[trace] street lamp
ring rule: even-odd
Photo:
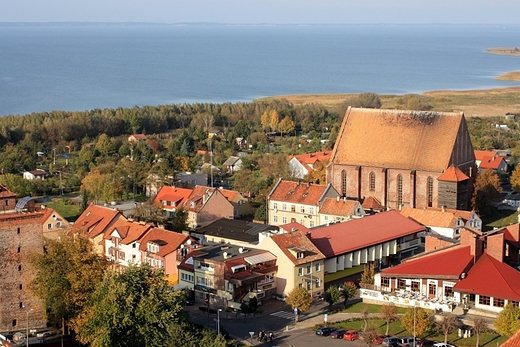
[[[26,324],[27,322],[26,329],[26,346],[28,347],[29,345],[29,313],[34,310],[32,309],[28,310],[24,307],[26,306],[21,306],[25,309],[26,313]]]
[[[220,335],[220,320],[219,315],[222,310],[222,309],[219,308],[217,312],[217,335]]]

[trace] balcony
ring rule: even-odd
[[[401,251],[417,247],[421,245],[421,239],[417,238],[410,241],[399,244],[398,243],[398,247]]]

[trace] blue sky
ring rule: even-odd
[[[153,22],[168,23],[191,22],[236,23],[265,23],[284,24],[307,23],[467,23],[520,24],[520,1],[516,0],[371,0],[145,0],[0,0],[0,22]]]

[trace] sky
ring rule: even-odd
[[[346,24],[369,23],[443,23],[466,24],[520,24],[520,1],[515,0],[331,0],[0,0],[0,22],[145,22],[168,23],[195,23],[200,22],[246,24],[270,23],[275,24]]]

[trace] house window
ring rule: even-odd
[[[428,207],[432,207],[433,205],[433,179],[432,177],[428,177],[427,180],[427,205]]]
[[[119,252],[118,254],[118,258],[121,260],[125,260],[125,253],[123,252]]]
[[[342,170],[341,173],[341,192],[342,196],[346,196],[347,188],[347,175],[345,170]]]
[[[496,307],[504,307],[505,301],[504,303],[504,299],[497,298],[493,298],[493,306]]]
[[[313,207],[312,206],[309,210],[309,214],[314,215],[315,211]]]
[[[316,279],[315,282],[315,286],[316,288],[320,288],[321,284],[321,280],[320,279]]]
[[[302,268],[298,268],[298,274],[299,276],[303,276],[304,274],[304,269]]]
[[[434,284],[429,284],[428,287],[428,291],[429,295],[434,296],[436,296],[436,285]]]
[[[370,181],[369,185],[370,191],[375,191],[375,174],[374,172],[370,172],[369,177],[369,181]]]
[[[305,213],[305,207],[303,206],[300,207],[300,212],[303,213]]]
[[[312,270],[312,269],[311,265],[307,265],[306,269],[307,267],[307,274],[311,274]]]
[[[287,218],[286,217],[282,217],[282,223],[285,224],[287,223]]]
[[[511,304],[515,306],[519,307],[520,303],[520,302],[516,301],[509,301],[508,304]]]
[[[234,215],[237,216],[238,216],[239,212],[238,214],[238,209],[235,209],[234,211]]]
[[[419,292],[420,290],[420,282],[416,281],[412,281],[411,284],[411,291],[414,292]]]
[[[297,255],[297,259],[301,259],[304,258],[304,252],[298,252]]]
[[[324,218],[325,221],[328,221],[328,215],[325,215]]]
[[[285,203],[283,204],[282,205],[282,210],[285,211],[287,210],[287,207]]]
[[[403,279],[398,279],[397,288],[400,289],[405,289],[406,287],[406,281]]]
[[[388,277],[381,277],[381,286],[384,287],[389,287],[390,285],[390,278]]]
[[[403,198],[403,181],[402,176],[403,175],[399,174],[397,176],[397,204],[398,208],[402,206]]]
[[[17,230],[17,234],[20,234],[21,229],[18,227]]]
[[[57,222],[56,225],[57,227],[61,227],[61,222]]]
[[[310,221],[309,223],[309,227],[311,228],[315,226],[315,225],[314,221]]]
[[[21,271],[22,270],[22,266],[20,264],[18,267],[18,271]]]
[[[276,223],[278,222],[278,216],[273,216],[273,222]]]
[[[488,296],[479,295],[479,304],[484,305],[485,305],[489,306],[491,303],[491,298]]]
[[[296,209],[295,205],[291,205],[291,212],[295,212],[296,210]]]
[[[305,226],[305,221],[302,219],[300,219],[299,223],[304,226]]]
[[[445,297],[453,297],[453,287],[445,286],[444,289],[444,293]]]
[[[301,283],[299,283],[299,288],[303,288],[303,284]]]
[[[273,209],[276,210],[278,209],[278,204],[277,203],[273,203]]]
[[[316,272],[320,272],[321,270],[321,265],[320,263],[316,263],[315,266],[315,270]]]
[[[52,224],[50,223],[49,222],[47,226],[48,230],[52,229]]]
[[[307,290],[311,290],[312,288],[312,282],[310,281],[308,281],[306,282],[307,286]]]

